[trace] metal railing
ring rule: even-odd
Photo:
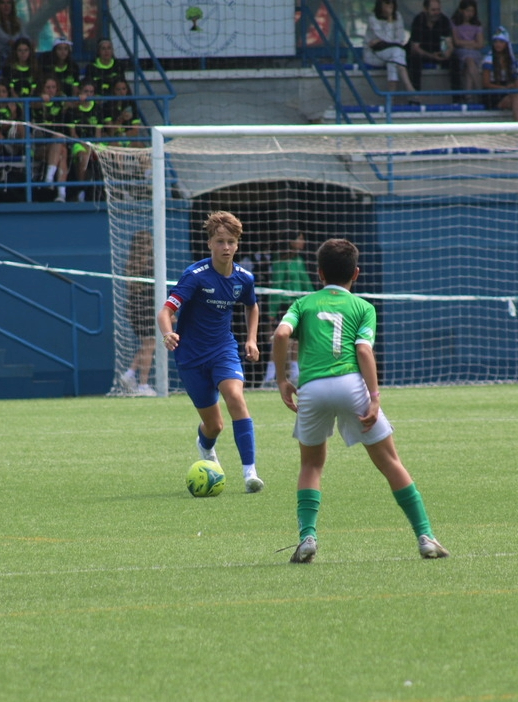
[[[31,123],[31,106],[42,101],[40,97],[29,98],[19,98],[15,101],[22,106],[23,114],[23,125],[25,132],[23,138],[8,138],[0,140],[0,201],[9,202],[28,202],[37,201],[36,192],[41,193],[59,185],[78,189],[91,187],[101,193],[104,181],[94,173],[88,180],[78,180],[74,175],[70,150],[73,144],[85,141],[71,138],[68,124],[51,125],[36,125]],[[46,183],[38,171],[38,166],[43,164],[37,160],[37,147],[57,142],[64,143],[69,147],[69,172],[67,180],[63,184],[55,182]],[[99,125],[106,133],[101,136],[88,139],[90,143],[116,144],[121,142],[143,142],[150,145],[149,131],[144,124],[140,127],[141,135],[133,137],[127,136],[108,136],[109,125]],[[175,97],[170,94],[156,96],[138,96],[132,95],[124,97],[102,96],[94,101],[133,101],[141,105],[149,101],[162,103],[161,113],[169,114],[170,103]],[[80,98],[61,97],[54,98],[53,102],[78,103]],[[0,105],[12,102],[12,98],[0,98]],[[9,181],[8,175],[18,173],[16,179]],[[39,201],[50,201],[44,195]]]
[[[0,249],[30,270],[40,270],[43,275],[47,275],[65,283],[69,292],[69,299],[70,311],[68,316],[59,313],[38,301],[30,298],[0,283],[0,291],[30,308],[33,315],[35,311],[40,313],[45,317],[51,318],[61,323],[70,329],[72,350],[71,359],[65,358],[54,353],[48,349],[25,338],[4,327],[0,327],[0,334],[40,355],[45,357],[72,371],[74,395],[79,396],[79,332],[89,335],[99,335],[103,332],[104,324],[103,295],[100,291],[90,289],[57,272],[51,270],[28,257],[0,243]],[[96,302],[97,327],[93,328],[87,327],[78,320],[78,303],[80,294],[94,297]],[[0,265],[16,265],[16,261],[2,259]]]

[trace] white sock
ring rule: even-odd
[[[53,182],[57,169],[57,166],[53,165],[49,165],[48,164],[45,178],[45,182]]]
[[[129,368],[124,374],[125,377],[128,377],[135,378],[135,371],[131,368]]]
[[[265,378],[264,379],[265,382],[269,382],[275,380],[275,365],[273,361],[268,361]]]
[[[57,192],[58,190],[58,196],[64,198],[62,199],[66,199],[66,188],[63,186],[58,186]]]
[[[243,471],[244,479],[246,480],[257,477],[256,469],[255,464],[252,464],[248,465],[243,465]]]

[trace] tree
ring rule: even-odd
[[[190,31],[202,31],[197,25],[198,21],[203,18],[203,13],[200,7],[192,6],[187,9],[186,14],[186,19],[192,22],[192,25]]]

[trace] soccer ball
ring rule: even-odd
[[[186,479],[187,488],[194,497],[207,497],[216,496],[221,493],[225,486],[226,481],[226,477],[222,468],[218,463],[208,460],[199,460],[192,465],[187,472]]]

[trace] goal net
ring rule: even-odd
[[[260,387],[267,376],[271,333],[279,316],[293,298],[319,286],[314,256],[319,245],[329,237],[347,237],[359,247],[361,274],[353,291],[374,303],[379,317],[376,350],[381,382],[385,385],[494,382],[518,380],[518,323],[516,313],[518,294],[518,123],[494,124],[336,125],[229,127],[154,127],[152,149],[108,148],[99,152],[106,187],[110,225],[114,288],[115,394],[127,392],[120,378],[131,364],[141,342],[128,318],[128,298],[132,282],[154,292],[155,312],[162,307],[170,288],[189,264],[208,255],[202,224],[210,210],[228,209],[241,219],[245,230],[237,261],[254,273],[261,313],[259,340],[261,363],[244,365],[248,388]],[[150,382],[162,394],[181,389],[172,360],[158,338]],[[154,269],[127,268],[131,242],[137,232],[152,232],[154,243]],[[234,321],[236,337],[244,341],[244,311],[237,309]]]

